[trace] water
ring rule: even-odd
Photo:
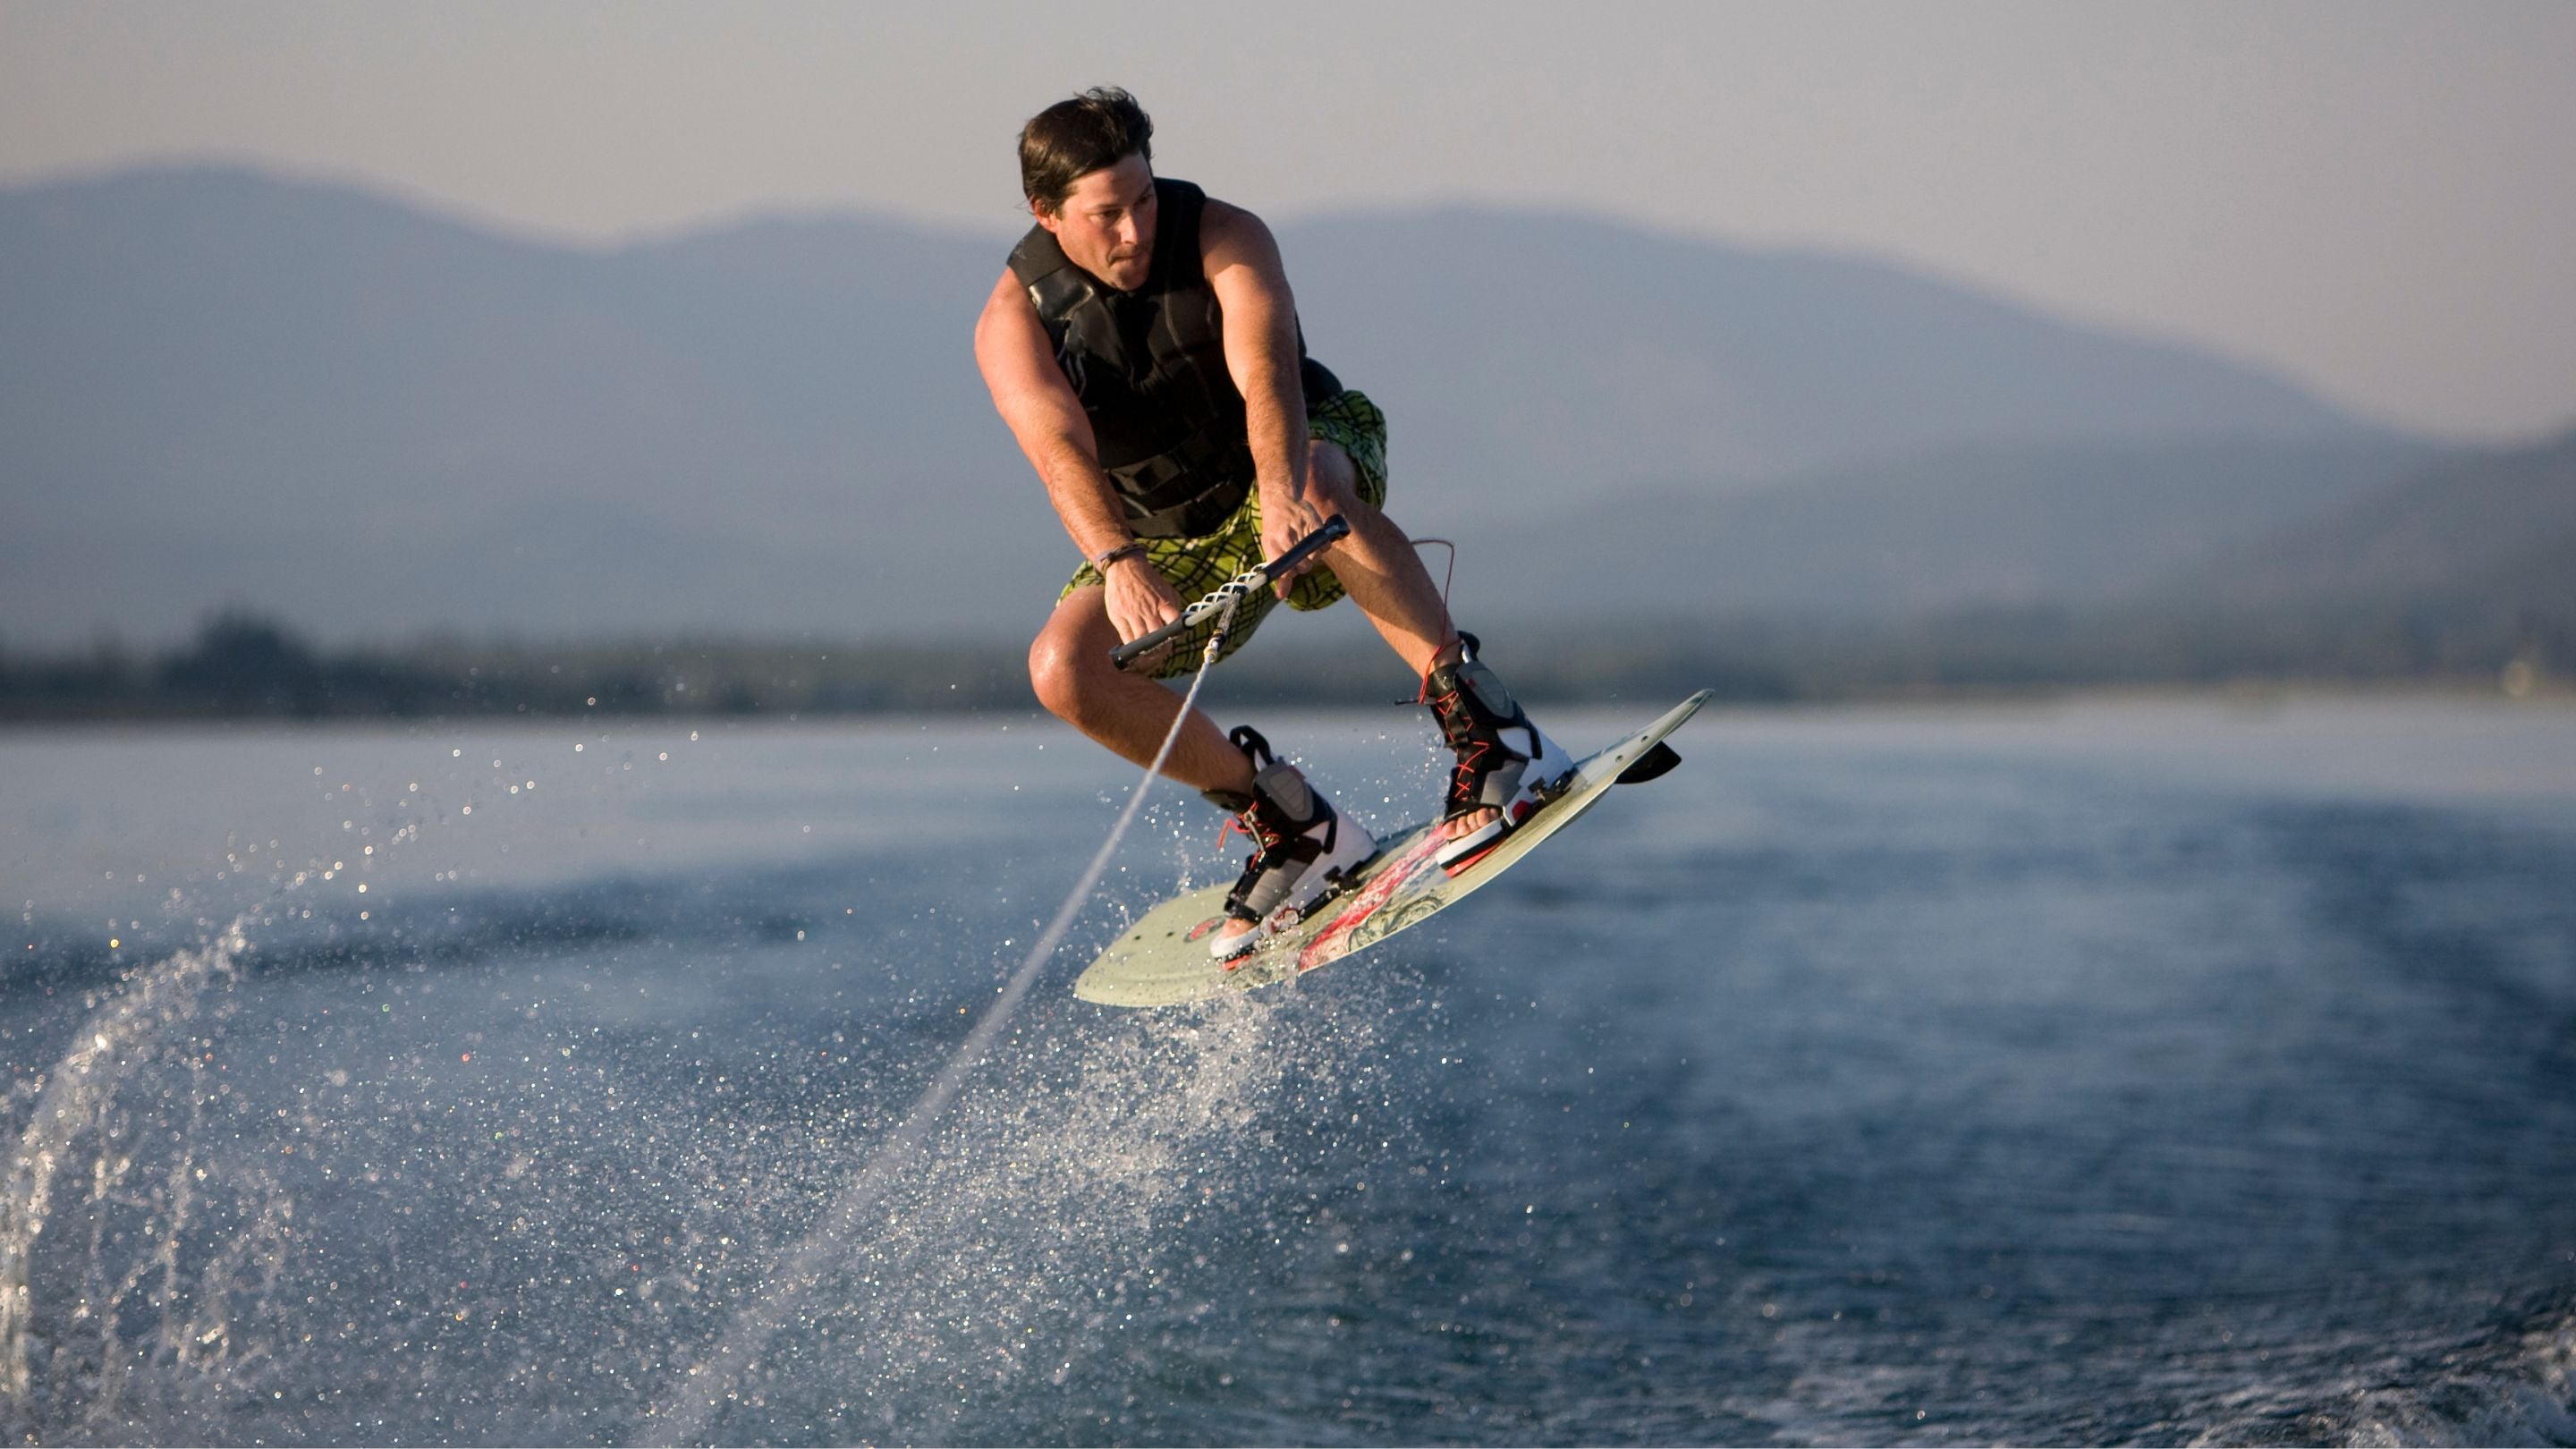
[[[648,724],[0,735],[0,893],[21,915],[1,982],[0,1431],[33,1441],[653,1442],[689,1425],[725,1441],[1146,1442],[2576,1442],[2576,714],[2559,707],[2368,701],[1705,715],[1679,737],[1686,768],[1610,801],[1502,885],[1383,949],[1272,992],[1175,1013],[1118,1013],[1069,999],[1081,960],[1179,882],[1230,873],[1205,806],[1166,786],[1073,936],[924,1145],[803,1286],[780,1283],[780,1261],[834,1212],[988,1007],[1124,803],[1131,771],[1029,719],[764,729]],[[1394,711],[1258,720],[1377,828],[1414,816],[1436,787],[1428,728]],[[705,1405],[714,1346],[782,1302],[787,1325]],[[1622,734],[1644,706],[1548,721],[1578,747]]]

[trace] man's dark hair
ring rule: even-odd
[[[1122,88],[1093,88],[1049,107],[1027,122],[1020,133],[1019,150],[1024,195],[1037,207],[1052,214],[1061,205],[1081,176],[1113,166],[1130,153],[1142,156],[1150,165],[1152,122],[1135,98]]]

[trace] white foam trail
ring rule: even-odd
[[[737,1391],[743,1372],[776,1334],[801,1314],[807,1296],[820,1285],[825,1270],[896,1175],[904,1169],[1024,998],[1040,967],[1050,958],[1089,899],[1175,745],[1234,614],[1234,602],[1230,600],[1172,724],[1115,826],[1009,981],[938,1076],[843,1192],[825,1218],[786,1253],[757,1300],[735,1317],[710,1358],[688,1370],[670,1398],[670,1408],[649,1408],[644,1421],[665,1431],[651,1442],[694,1442]]]
[[[8,1160],[5,1187],[0,1187],[0,1401],[24,1408],[34,1402],[31,1350],[34,1338],[33,1259],[52,1212],[57,1175],[74,1159],[81,1139],[98,1133],[126,1081],[153,1061],[153,1048],[172,1028],[197,1016],[199,998],[210,983],[229,976],[247,943],[238,920],[222,936],[198,951],[183,951],[133,977],[81,1024],[74,1044],[49,1075]],[[117,1178],[131,1165],[133,1144],[101,1143],[90,1173],[102,1183]],[[165,1249],[175,1255],[176,1223],[165,1237]],[[174,1333],[181,1317],[173,1312],[167,1327]]]

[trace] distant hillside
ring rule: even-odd
[[[1062,535],[1024,509],[973,506],[977,493],[1025,504],[1036,492],[975,384],[966,331],[994,270],[981,244],[857,218],[742,227],[718,254],[681,242],[600,255],[504,241],[359,194],[223,171],[152,172],[10,194],[0,208],[0,473],[11,521],[0,551],[0,608],[10,632],[175,631],[212,604],[240,600],[338,637],[454,624],[473,629],[667,631],[697,623],[851,630],[884,613],[909,630],[936,626],[920,591],[960,572],[963,539],[985,526],[997,569],[1054,567]]]
[[[1761,612],[1840,617],[1904,616],[1973,606],[2100,603],[2134,593],[2249,536],[2320,516],[2392,481],[2433,454],[2417,445],[2379,441],[2301,443],[2243,441],[1961,447],[1892,464],[1835,469],[1735,495],[1671,486],[1632,489],[1495,530],[1470,578],[1496,613],[1619,614],[1633,618]],[[1493,575],[1505,568],[1515,582],[1498,596]],[[1464,593],[1462,612],[1479,607],[1479,595]]]
[[[975,380],[967,334],[1008,238],[935,233],[900,221],[845,216],[756,221],[602,253],[506,240],[359,192],[213,168],[177,168],[0,190],[0,644],[45,645],[108,631],[172,639],[219,603],[245,604],[326,639],[411,634],[435,625],[532,635],[706,632],[843,637],[1021,632],[1045,610],[1072,552]],[[2385,437],[2277,380],[2184,349],[2103,336],[1879,264],[1673,240],[1567,218],[1455,211],[1320,221],[1282,231],[1314,349],[1393,412],[1397,516],[1414,530],[1473,540],[1476,563],[1503,529],[1666,479],[1703,493],[1982,448],[2153,446],[2218,440],[2370,450]],[[1665,529],[1646,575],[1686,567],[1703,537]],[[1820,568],[1846,543],[1813,537]]]
[[[2538,447],[2457,458],[2401,480],[2307,526],[2277,530],[2170,580],[2167,595],[2215,607],[2254,610],[2363,608],[2504,621],[2527,617],[2576,632],[2576,431]]]
[[[2279,379],[2198,351],[2071,326],[2004,300],[1887,265],[1813,252],[1771,252],[1654,235],[1591,219],[1454,209],[1424,214],[1359,216],[1285,229],[1282,239],[1313,348],[1352,382],[1390,403],[1398,461],[1410,483],[1438,506],[1546,506],[1652,480],[1756,484],[1980,445],[2347,440],[2376,432]]]

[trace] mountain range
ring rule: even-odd
[[[245,606],[327,639],[450,631],[535,637],[997,638],[1026,632],[1053,599],[1073,553],[975,378],[968,333],[1011,239],[854,214],[756,218],[601,250],[509,238],[355,188],[204,166],[151,168],[0,190],[0,645],[175,637],[217,606]],[[1665,237],[1582,217],[1452,208],[1301,220],[1279,227],[1310,346],[1392,415],[1390,511],[1412,531],[1456,540],[1460,609],[1498,620],[1775,611],[1885,617],[1983,603],[2092,602],[2243,585],[2249,605],[2355,583],[2336,563],[2393,529],[2392,550],[2437,571],[2482,554],[2441,532],[2443,486],[2494,464],[2343,413],[2272,374],[2183,346],[2104,332],[1878,260]],[[2463,529],[2513,529],[2532,499],[2505,488]]]
[[[2199,600],[2204,608],[2249,612],[2393,612],[2433,621],[2486,621],[2556,635],[2576,644],[2576,431],[2530,447],[2454,456],[2299,528],[2280,530],[2221,551],[2173,580],[2174,595]]]

